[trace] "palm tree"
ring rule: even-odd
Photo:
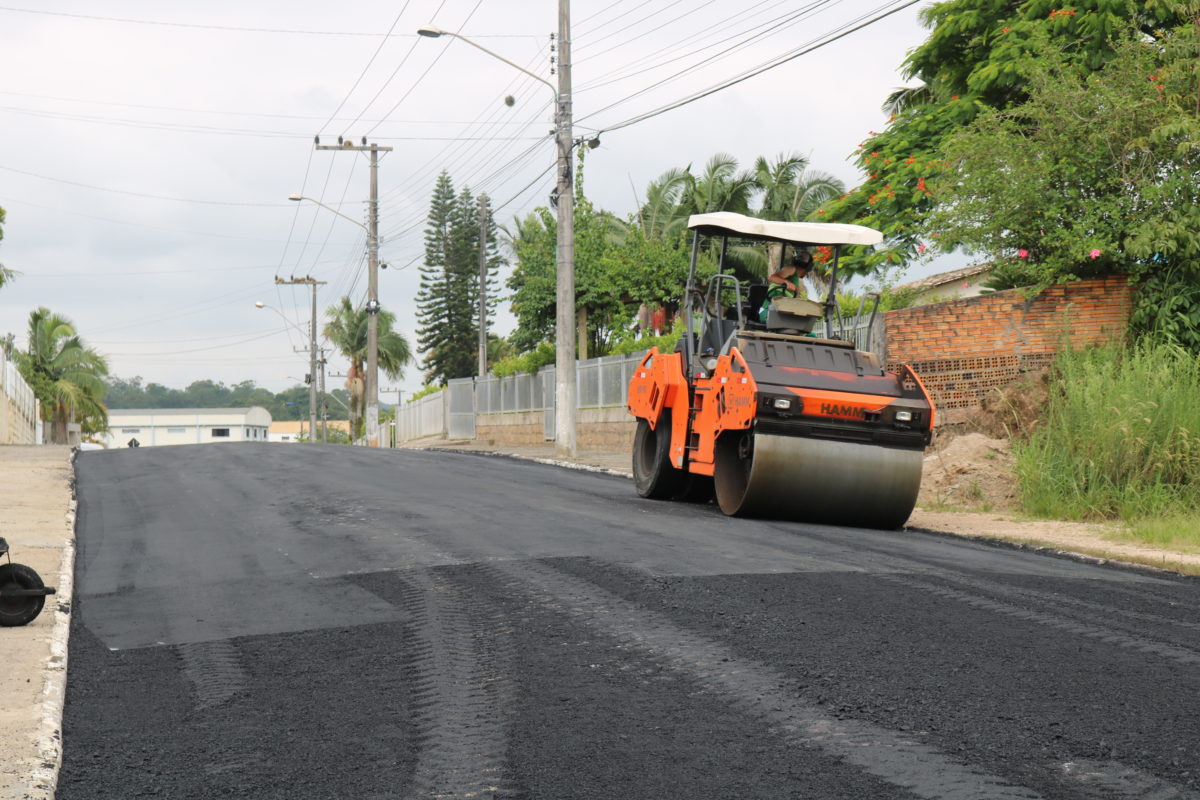
[[[365,410],[366,400],[363,381],[365,373],[364,366],[367,356],[369,314],[365,308],[355,308],[348,297],[343,297],[338,305],[329,307],[326,312],[327,322],[322,334],[350,361],[347,383],[351,398],[350,410],[352,431],[357,435]],[[377,351],[379,368],[393,381],[403,375],[403,367],[412,361],[409,343],[402,334],[392,330],[396,315],[387,311],[379,311],[377,322]]]
[[[841,181],[829,174],[809,169],[807,158],[796,154],[786,155],[780,154],[773,163],[760,156],[756,161],[754,171],[757,189],[762,192],[762,201],[758,216],[769,220],[790,221],[819,220],[819,210],[822,205],[845,192],[845,186]],[[819,266],[809,273],[808,279],[821,294],[828,287],[828,272]],[[777,268],[781,254],[777,247],[766,256],[770,263],[763,266],[768,270]]]
[[[30,313],[27,350],[16,354],[18,367],[23,377],[33,390],[41,404],[42,419],[51,423],[51,443],[67,444],[67,424],[77,420],[88,431],[99,431],[107,428],[107,409],[103,403],[106,387],[102,377],[108,374],[108,365],[103,356],[85,345],[68,319],[42,307]]]
[[[698,177],[691,174],[690,169],[686,170],[687,179],[681,197],[678,211],[681,216],[722,211],[749,214],[750,201],[756,189],[755,175],[749,171],[738,171],[736,158],[726,153],[717,153],[708,161],[702,174]]]

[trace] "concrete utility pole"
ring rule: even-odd
[[[368,236],[368,300],[366,306],[368,317],[368,349],[365,382],[366,404],[366,434],[368,446],[379,447],[378,366],[378,314],[381,308],[378,298],[378,158],[380,152],[389,152],[394,148],[373,143],[368,144],[364,136],[361,145],[354,145],[347,140],[336,145],[316,145],[316,150],[338,150],[365,151],[370,153],[370,193],[367,230]]]
[[[325,285],[326,282],[316,280],[310,276],[285,280],[276,276],[275,283],[281,285],[293,285],[306,284],[311,286],[311,320],[309,350],[310,358],[310,365],[308,378],[310,401],[310,408],[309,443],[316,443],[316,424],[318,403],[317,398],[317,365],[318,361],[316,341],[317,321],[317,285]]]
[[[558,72],[558,86],[464,36],[432,26],[418,28],[418,35],[434,38],[446,35],[455,37],[547,85],[555,93],[555,139],[557,150],[557,183],[552,199],[557,211],[556,280],[556,361],[555,425],[556,453],[562,458],[576,455],[576,399],[574,234],[573,229],[573,150],[569,0],[558,0],[557,66]]]
[[[320,352],[320,359],[319,363],[320,371],[320,381],[318,389],[320,400],[321,432],[321,439],[322,443],[327,443],[328,417],[328,412],[326,390],[326,361],[323,347]]]
[[[573,221],[573,155],[570,8],[569,0],[558,0],[558,81],[556,117],[556,139],[558,151],[557,208],[556,335],[556,452],[559,457],[574,457],[576,453],[577,388],[576,383],[574,240]]]
[[[483,378],[488,373],[487,356],[487,312],[486,307],[487,297],[488,225],[487,194],[481,194],[479,198],[480,231],[479,238],[479,280],[478,317],[479,321],[478,344],[478,377]]]

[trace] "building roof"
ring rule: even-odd
[[[205,416],[238,414],[247,415],[255,410],[267,411],[258,405],[253,407],[225,408],[154,408],[108,409],[108,416],[117,415],[188,416]]]
[[[912,289],[919,290],[933,288],[974,276],[992,269],[993,263],[982,263],[951,271],[936,274],[914,281],[897,285],[893,289]]]

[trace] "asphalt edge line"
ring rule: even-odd
[[[903,531],[964,541],[974,541],[990,547],[1018,550],[1103,567],[1177,577],[1189,577],[1177,571],[1145,564],[1095,556],[1057,548],[998,538],[948,532],[913,526],[904,526]],[[553,466],[612,475],[632,479],[632,473],[582,463],[485,450],[472,450],[461,448],[440,448],[432,447],[423,449],[445,453],[461,453],[529,461]]]
[[[945,538],[952,538],[959,541],[972,541],[994,548],[1024,551],[1096,566],[1175,577],[1194,577],[1174,570],[1142,563],[1091,555],[1044,545],[1016,541],[989,536],[981,536],[956,533],[919,527],[905,527],[904,531]]]
[[[60,565],[55,604],[55,620],[43,688],[42,717],[36,744],[40,765],[32,774],[32,792],[26,795],[31,800],[54,800],[63,756],[62,724],[68,661],[68,645],[71,616],[73,609],[73,580],[76,550],[75,546],[78,503],[74,465],[77,449],[72,448],[69,456],[71,499],[65,516],[67,532]]]

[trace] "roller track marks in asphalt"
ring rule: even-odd
[[[244,689],[246,675],[234,644],[227,640],[177,645],[176,649],[183,666],[183,674],[195,689],[195,711],[202,713],[226,704]]]
[[[677,627],[654,612],[640,608],[603,589],[536,561],[505,561],[487,565],[506,589],[518,592],[617,641],[621,647],[632,648],[699,683],[761,721],[797,748],[817,748],[918,797],[945,800],[1029,800],[1042,796],[1033,790],[1015,785],[956,760],[920,740],[920,734],[906,734],[861,721],[836,718],[797,699],[787,680],[769,667],[741,657],[723,645]]]
[[[408,798],[492,798],[512,794],[504,764],[507,747],[507,720],[514,702],[509,672],[511,661],[511,641],[503,624],[444,577],[432,572],[416,571],[399,575],[401,606],[411,614],[412,649],[406,655],[406,671],[414,676],[410,691],[418,734],[419,752]]]
[[[1145,637],[1125,632],[1111,626],[1080,621],[1056,612],[1040,611],[988,597],[983,592],[1003,593],[1010,590],[995,584],[980,584],[957,577],[946,578],[974,590],[966,591],[899,574],[882,574],[881,579],[908,588],[918,590],[977,609],[1039,625],[1085,638],[1097,640],[1111,646],[1127,649],[1190,666],[1200,665],[1200,653],[1185,647],[1153,640]],[[1032,592],[1015,590],[1010,593],[1019,596],[1034,596]]]
[[[900,556],[860,543],[858,548],[876,555],[886,555],[895,571],[877,573],[880,579],[985,611],[1101,642],[1105,644],[1186,665],[1200,665],[1200,651],[1177,643],[1157,640],[1146,635],[1144,629],[1131,630],[1121,627],[1114,619],[1120,617],[1190,631],[1200,629],[1197,623],[1131,610],[1043,591],[1008,585],[997,579],[983,580],[948,570],[917,558]],[[1162,603],[1168,601],[1152,594],[1126,589],[1130,593]],[[1049,608],[1037,611],[1029,607],[1030,601]],[[1076,609],[1063,609],[1066,604]],[[844,560],[848,567],[852,562]]]

